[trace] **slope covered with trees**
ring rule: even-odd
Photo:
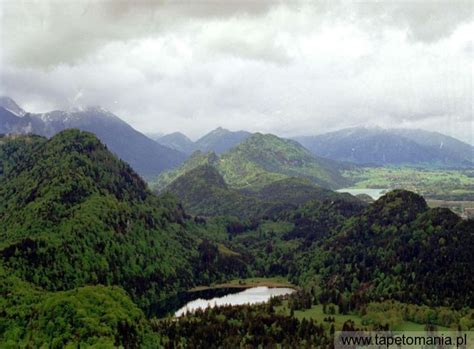
[[[348,194],[340,194],[314,185],[307,179],[290,177],[273,182],[257,190],[241,190],[230,188],[216,168],[210,165],[201,165],[183,174],[166,187],[165,191],[176,195],[186,211],[194,215],[207,216],[232,216],[240,218],[256,220],[266,217],[275,217],[281,212],[294,208],[311,200],[323,201],[330,199],[344,198],[349,201],[359,201]]]
[[[155,196],[131,167],[117,158],[92,134],[76,130],[66,130],[49,139],[38,136],[2,136],[0,140],[0,346],[49,346],[55,348],[83,345],[138,347],[152,347],[158,343],[165,345],[222,343],[239,345],[260,343],[283,344],[293,341],[302,345],[330,340],[328,324],[296,321],[292,313],[320,303],[343,314],[359,314],[366,324],[380,324],[379,315],[387,307],[392,313],[405,309],[402,317],[411,319],[419,307],[437,307],[436,324],[459,323],[464,328],[472,328],[469,309],[474,307],[472,261],[474,221],[461,219],[447,209],[429,209],[420,195],[400,190],[391,192],[369,205],[347,194],[338,194],[314,185],[310,178],[293,178],[293,171],[304,172],[313,165],[295,160],[295,169],[285,172],[293,153],[279,156],[277,150],[261,157],[247,144],[237,151],[239,161],[247,161],[282,177],[251,188],[230,186],[222,172],[221,161],[232,158],[213,154],[194,154],[185,172],[168,187],[192,213],[209,217],[191,217],[174,196],[167,193]],[[176,294],[192,287],[235,278],[284,276],[304,290],[284,302],[291,313],[280,312],[273,306],[230,308],[200,313],[178,321],[152,320],[159,310],[172,311]],[[296,158],[303,159],[295,147]]]
[[[308,282],[318,274],[322,291],[321,301],[338,303],[343,302],[355,307],[370,300],[380,301],[386,299],[394,299],[404,302],[432,305],[448,305],[457,307],[474,306],[472,260],[471,251],[474,245],[474,221],[463,220],[447,209],[428,209],[423,198],[413,193],[405,191],[392,191],[369,206],[361,213],[345,220],[342,224],[335,224],[332,232],[316,246],[311,246],[304,252],[294,268],[294,276],[302,282]]]
[[[199,259],[197,248],[199,242],[191,235],[192,224],[187,222],[187,217],[174,198],[167,196],[159,198],[149,192],[145,184],[128,165],[117,159],[92,134],[69,129],[48,140],[41,137],[12,137],[2,138],[0,148],[1,175],[0,180],[0,254],[4,266],[20,278],[51,291],[69,289],[88,284],[122,285],[142,308],[146,308],[151,300],[158,300],[195,283],[200,276],[192,272]]]
[[[160,191],[179,177],[195,167],[206,164],[214,166],[219,172],[230,187],[236,189],[244,189],[248,191],[256,191],[274,182],[292,177],[304,178],[312,183],[325,188],[336,188],[347,184],[347,180],[342,177],[339,171],[339,164],[329,160],[315,157],[298,143],[290,140],[283,139],[273,135],[256,133],[250,136],[244,141],[227,152],[219,156],[214,153],[208,153],[196,152],[178,169],[161,174],[152,184],[153,188]]]

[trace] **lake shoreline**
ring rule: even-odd
[[[210,298],[211,299],[199,297],[187,303],[174,312],[174,317],[179,317],[185,315],[190,314],[199,309],[204,310],[210,308],[225,306],[234,306],[260,304],[268,302],[273,297],[282,297],[297,292],[294,288],[284,287],[278,287],[259,286],[242,289],[236,287],[230,288],[222,288],[222,290],[231,291],[231,292],[221,296]],[[221,288],[216,288],[209,290],[212,292],[218,292]]]
[[[290,288],[296,290],[298,289],[298,287],[288,282],[268,280],[260,280],[258,281],[244,281],[244,283],[228,282],[220,284],[209,286],[198,286],[188,290],[189,293],[217,289],[225,289],[223,288],[232,289],[243,289],[241,290],[257,287],[280,288]]]

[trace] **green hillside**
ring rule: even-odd
[[[189,261],[179,257],[190,253],[183,240],[182,227],[179,222],[183,220],[183,214],[172,201],[159,200],[149,192],[144,182],[124,163],[111,154],[92,134],[71,130],[62,132],[49,140],[42,138],[19,138],[3,144],[0,149],[0,158],[3,165],[3,174],[0,180],[0,250],[4,265],[21,278],[49,290],[64,290],[88,284],[121,284],[139,304],[145,305],[151,297],[160,298],[182,286],[192,284],[192,276]]]
[[[210,165],[202,165],[186,172],[166,187],[166,191],[177,196],[186,211],[194,215],[207,216],[232,216],[242,218],[260,219],[264,217],[274,217],[283,211],[295,208],[299,205],[311,200],[317,200],[322,201],[331,199],[343,198],[347,201],[360,201],[348,194],[341,194],[316,186],[306,179],[290,177],[275,181],[257,190],[246,191],[230,188],[216,168]]]
[[[209,165],[202,165],[191,170],[178,178],[165,189],[179,198],[187,212],[197,215],[205,216],[224,215],[230,215],[240,217],[259,216],[269,207],[269,204],[243,194],[234,189],[229,189],[223,178],[215,168]]]
[[[137,348],[142,340],[145,318],[143,313],[131,300],[124,290],[115,286],[87,286],[67,291],[49,292],[11,275],[0,266],[0,323],[0,347],[5,348],[34,347],[43,347],[58,348],[96,345],[101,348],[113,348],[119,345],[132,348]]]
[[[157,301],[179,290],[200,282],[199,275],[194,273],[199,256],[197,249],[199,241],[193,237],[192,228],[186,221],[187,217],[173,197],[165,196],[158,198],[149,191],[141,178],[126,164],[115,157],[92,134],[68,129],[48,140],[40,137],[2,138],[0,149],[0,161],[2,172],[0,179],[0,254],[5,267],[24,280],[51,291],[64,290],[91,284],[121,285],[142,308],[146,308],[152,300]]]
[[[196,151],[178,168],[174,170],[165,172],[155,179],[150,185],[154,190],[159,192],[163,191],[166,187],[168,185],[179,177],[192,170],[202,165],[208,165],[217,166],[219,159],[217,155],[213,152],[205,153],[200,151]]]
[[[347,194],[339,194],[315,185],[311,178],[292,177],[289,162],[302,172],[317,165],[311,160],[299,162],[293,159],[305,159],[297,146],[283,156],[279,151],[265,150],[268,155],[257,153],[270,141],[276,141],[275,150],[287,143],[260,135],[219,158],[212,154],[195,154],[187,164],[187,169],[166,188],[180,198],[182,205],[168,192],[156,197],[127,164],[117,159],[93,134],[67,129],[50,139],[34,136],[0,137],[0,347],[129,347],[153,347],[168,340],[185,345],[188,337],[187,330],[209,335],[208,321],[219,318],[222,334],[238,332],[249,338],[254,330],[244,324],[252,318],[266,318],[270,322],[308,328],[307,324],[296,322],[293,311],[313,314],[312,307],[321,304],[334,314],[336,307],[345,320],[355,315],[359,322],[379,326],[401,323],[393,317],[424,324],[467,329],[474,328],[471,314],[474,306],[472,260],[474,220],[463,220],[447,209],[429,209],[421,196],[407,191],[390,192],[369,205]],[[222,320],[221,311],[200,313],[195,316],[203,322],[156,319],[152,317],[175,309],[179,292],[196,286],[249,277],[284,277],[302,289],[279,306],[277,300],[269,306],[226,309],[228,317],[242,322]],[[237,157],[239,162],[262,170],[262,179],[269,174],[283,177],[272,181],[258,180],[251,186],[232,187],[222,174]],[[330,334],[330,324],[317,323],[318,336],[297,335],[315,341]],[[271,338],[272,329],[265,327],[261,331]],[[279,344],[291,336],[284,330]],[[241,170],[242,178],[256,178]],[[191,217],[186,211],[206,217]],[[412,310],[422,312],[421,316],[411,314]],[[240,335],[232,337],[238,344]]]
[[[317,277],[323,290],[321,302],[340,302],[340,296],[353,307],[370,300],[379,301],[386,299],[394,299],[404,302],[436,306],[449,305],[460,308],[466,305],[474,306],[473,276],[471,267],[472,257],[470,252],[474,247],[474,221],[463,220],[447,209],[429,209],[421,196],[407,191],[397,190],[387,194],[369,206],[360,214],[351,214],[348,219],[335,221],[327,227],[329,232],[319,245],[307,245],[307,250],[297,262],[295,277],[306,282]],[[309,222],[286,236],[290,239],[305,237],[307,241],[311,230]],[[312,215],[320,216],[321,208]],[[323,221],[318,217],[317,222]]]
[[[243,141],[252,134],[246,131],[230,131],[219,126],[218,128],[210,132],[199,139],[194,143],[195,147],[205,152],[209,152],[211,151],[216,153],[221,154],[227,151]]]
[[[207,164],[214,165],[230,187],[236,189],[257,190],[276,181],[291,177],[305,178],[312,183],[327,188],[336,188],[347,184],[347,180],[342,177],[335,163],[321,158],[316,158],[300,145],[294,141],[283,139],[273,135],[256,133],[249,137],[244,141],[219,157],[213,153],[196,152],[178,169],[166,172],[159,176],[151,185],[156,190],[161,191],[174,180],[188,171],[200,165]]]
[[[326,160],[314,157],[310,152],[294,141],[283,139],[273,135],[256,133],[221,157],[219,164],[219,168],[227,183],[238,188],[260,188],[278,179],[289,177],[300,177],[309,179],[313,183],[328,188],[336,188],[346,183],[334,165]]]

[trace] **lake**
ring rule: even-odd
[[[348,193],[352,195],[366,194],[373,198],[375,200],[379,199],[379,198],[390,190],[385,188],[345,188],[336,190],[337,192],[344,193]]]
[[[271,297],[277,296],[281,296],[293,293],[295,290],[291,288],[279,288],[257,287],[253,287],[237,293],[228,294],[221,297],[216,297],[209,299],[198,298],[189,302],[174,313],[176,317],[182,316],[188,312],[192,312],[198,309],[204,309],[211,307],[226,305],[235,305],[254,304],[263,303],[269,301]]]

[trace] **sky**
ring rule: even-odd
[[[446,133],[474,145],[473,90],[473,64],[474,2],[440,1],[333,1],[329,2],[305,1],[172,1],[0,0],[0,94],[10,96],[27,111],[38,112],[94,105],[99,105],[113,112],[139,130],[148,133],[181,131],[194,139],[219,126],[234,130],[242,129],[289,136],[318,134],[347,127],[368,126],[420,128]]]

